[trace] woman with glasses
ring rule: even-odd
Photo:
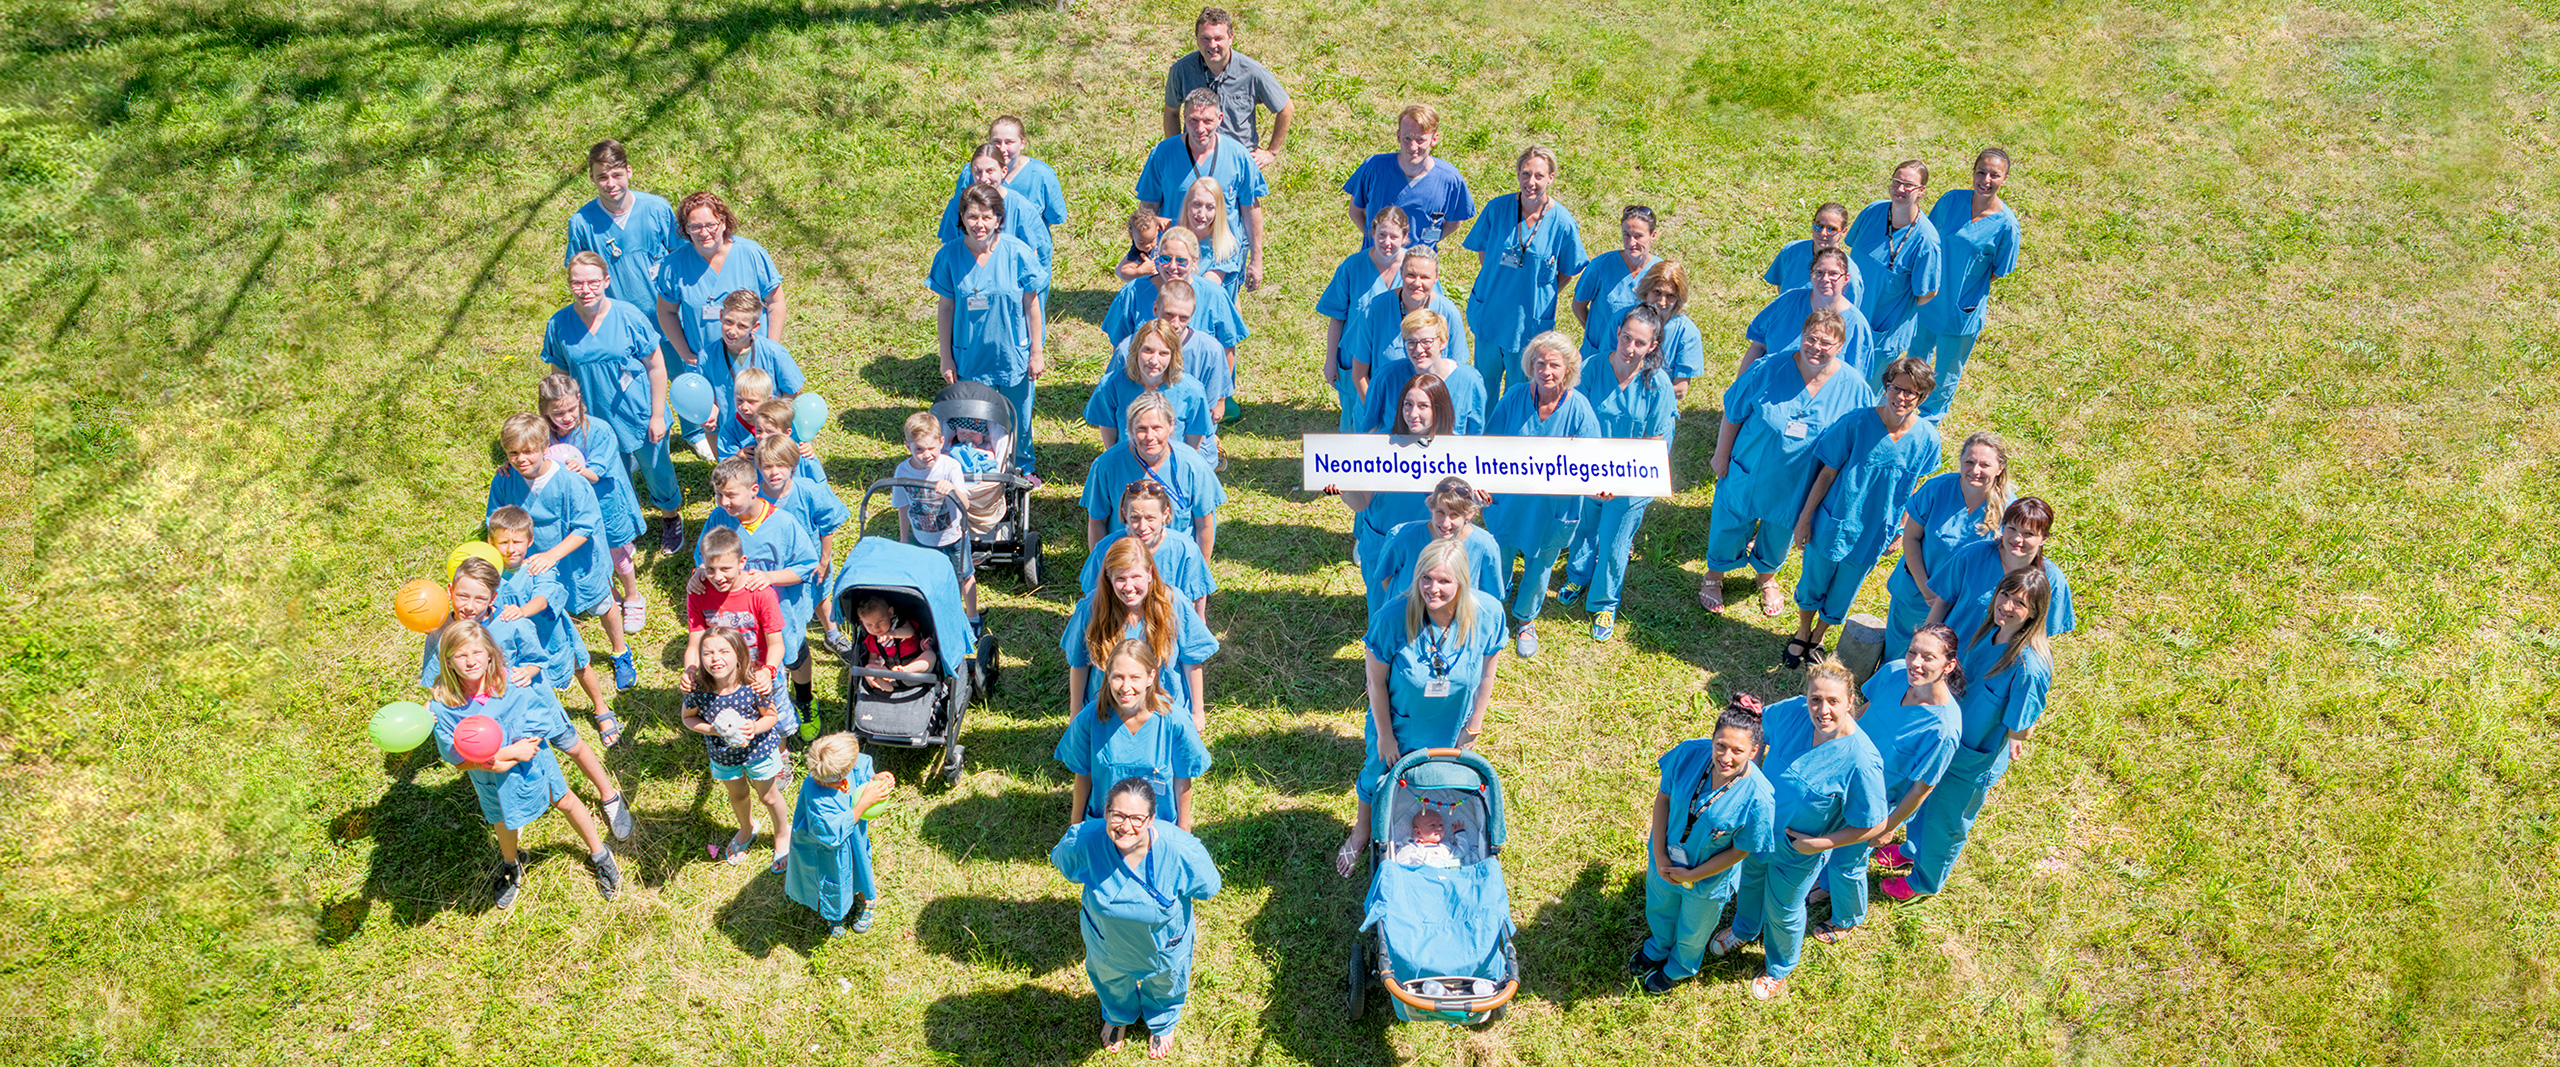
[[[1971,188],[1947,192],[1931,207],[1930,218],[1940,240],[1940,269],[1936,288],[1941,297],[1921,306],[1910,352],[1914,357],[1932,360],[1939,376],[1939,387],[1922,409],[1921,416],[1937,422],[1951,406],[1966,364],[1983,327],[1992,281],[2015,271],[2020,241],[2019,220],[2000,197],[2010,170],[2010,157],[2000,148],[1985,148],[1974,161]]]
[[[1801,343],[1802,326],[1808,315],[1817,310],[1829,310],[1839,315],[1846,331],[1839,357],[1857,376],[1872,381],[1873,342],[1868,323],[1845,293],[1849,275],[1847,253],[1836,248],[1814,251],[1809,261],[1806,286],[1783,292],[1756,314],[1746,329],[1746,347],[1737,368],[1737,378],[1766,354],[1791,352]]]
[[[1764,281],[1783,291],[1807,276],[1812,254],[1823,249],[1841,248],[1849,226],[1849,213],[1845,205],[1835,202],[1826,202],[1818,207],[1813,217],[1810,237],[1789,242],[1779,250],[1764,274]],[[1850,265],[1847,295],[1851,301],[1863,303],[1863,275],[1853,257]]]
[[[778,343],[783,341],[790,314],[781,289],[782,277],[770,255],[755,241],[739,234],[737,218],[721,196],[704,190],[684,197],[676,213],[686,243],[676,247],[662,264],[656,279],[656,324],[677,359],[668,369],[670,379],[695,371],[703,356],[721,350],[721,319],[725,298],[739,290],[753,291],[765,305],[758,332]],[[695,452],[706,462],[712,461],[711,447],[698,426],[681,427]]]
[[[1926,363],[1905,357],[1885,368],[1882,401],[1871,411],[1847,415],[1822,433],[1812,449],[1818,468],[1793,531],[1794,543],[1806,550],[1794,598],[1799,609],[1797,625],[1782,654],[1782,664],[1791,669],[1826,658],[1822,643],[1829,628],[1843,622],[1865,579],[1901,531],[1899,520],[1916,489],[1943,461],[1940,439],[1935,427],[1915,413],[1934,385],[1934,373]]]
[[[1141,324],[1158,318],[1157,294],[1164,283],[1180,281],[1191,285],[1194,307],[1188,328],[1210,335],[1224,348],[1228,367],[1233,368],[1234,348],[1251,335],[1224,287],[1201,278],[1202,250],[1198,238],[1182,225],[1167,228],[1156,240],[1153,273],[1133,279],[1119,291],[1105,313],[1101,325],[1114,347],[1125,343]]]
[[[1880,363],[1899,358],[1910,349],[1918,310],[1936,295],[1941,244],[1935,227],[1919,204],[1930,174],[1925,163],[1914,158],[1898,164],[1889,177],[1886,199],[1877,201],[1861,211],[1845,236],[1852,267],[1862,277],[1875,279],[1876,285],[1863,287],[1855,297],[1875,336],[1875,357]]]
[[[1082,887],[1079,925],[1085,947],[1086,970],[1100,1000],[1103,1019],[1100,1040],[1105,1051],[1118,1051],[1128,1026],[1141,1024],[1148,1030],[1150,1058],[1167,1055],[1185,1002],[1195,945],[1194,901],[1212,899],[1222,888],[1222,878],[1202,843],[1190,833],[1159,818],[1155,791],[1145,778],[1127,778],[1108,788],[1102,818],[1085,820],[1068,830],[1050,854],[1051,863],[1067,880]]]
[[[1598,255],[1581,273],[1575,289],[1573,311],[1584,332],[1579,356],[1585,359],[1603,354],[1616,344],[1618,322],[1630,308],[1642,302],[1636,286],[1644,274],[1659,259],[1651,253],[1657,237],[1655,214],[1649,206],[1631,205],[1623,209],[1621,221],[1622,251],[1616,256]]]

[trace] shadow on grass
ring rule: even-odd
[[[1644,940],[1642,876],[1613,878],[1609,865],[1594,861],[1585,865],[1560,897],[1540,905],[1534,918],[1520,927],[1516,940],[1524,993],[1566,1008],[1591,997],[1621,995],[1630,986],[1623,962]]]
[[[827,938],[827,926],[816,912],[790,899],[785,892],[783,875],[759,870],[714,916],[714,925],[743,952],[761,959],[769,956],[776,947],[789,949],[805,959]]]
[[[1331,858],[1349,828],[1338,816],[1310,809],[1295,809],[1203,824],[1197,834],[1215,857],[1229,886],[1262,886],[1271,889],[1263,909],[1245,924],[1246,935],[1269,966],[1271,984],[1259,1022],[1260,1042],[1279,1044],[1283,1057],[1271,1057],[1259,1046],[1245,1058],[1253,1063],[1282,1058],[1308,1063],[1387,1063],[1395,1059],[1383,1040],[1387,1024],[1377,1012],[1358,1022],[1349,1022],[1342,975],[1360,918],[1363,881],[1338,877]]]
[[[332,949],[356,937],[380,903],[392,921],[402,926],[421,926],[448,909],[475,915],[490,908],[485,881],[498,863],[493,836],[480,818],[475,789],[459,772],[437,785],[418,785],[417,775],[439,764],[430,744],[408,753],[383,756],[383,770],[393,778],[383,795],[371,805],[348,809],[332,819],[327,830],[333,842],[342,844],[369,838],[373,843],[365,882],[356,895],[323,904],[315,931],[315,944]]]
[[[1074,897],[1010,900],[978,896],[941,896],[927,903],[917,915],[916,940],[926,950],[975,967],[994,968],[1035,977],[1082,961],[1084,949],[1079,928],[1079,900]]]
[[[956,1064],[1014,1067],[1058,1067],[1083,1062],[1099,1052],[1098,1037],[1101,1021],[1098,1002],[1091,994],[1072,996],[1039,986],[1024,983],[1007,990],[984,990],[947,996],[926,1006],[923,1022],[927,1047]]]
[[[1053,725],[1009,726],[964,729],[963,741],[967,748],[966,766],[973,772],[991,770],[1000,771],[1017,782],[1066,780],[1070,772],[1052,756],[1063,731],[1063,723]],[[1054,817],[1063,819],[1066,806],[1062,799]]]
[[[967,796],[937,804],[923,817],[918,835],[926,843],[959,861],[982,860],[1043,863],[1065,830],[1069,794],[1064,791],[1010,789],[1000,793]]]
[[[1365,758],[1362,740],[1319,727],[1304,726],[1219,736],[1209,745],[1212,761],[1209,778],[1244,778],[1284,796],[1325,795],[1347,792]]]

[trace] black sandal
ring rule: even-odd
[[[1782,656],[1782,665],[1789,669],[1798,669],[1806,665],[1809,653],[1818,651],[1818,647],[1802,638],[1792,636],[1787,640]]]

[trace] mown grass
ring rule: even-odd
[[[2554,1006],[2553,497],[2554,45],[2548,11],[2367,1],[2361,4],[1683,5],[1597,12],[1507,5],[1274,4],[1247,10],[1243,42],[1298,94],[1300,121],[1274,181],[1272,283],[1244,304],[1253,327],[1220,556],[1212,748],[1200,822],[1230,886],[1208,906],[1184,1056],[1195,1062],[1650,1062],[1668,1056],[1816,1062],[2551,1062]],[[540,858],[513,913],[484,910],[487,835],[452,772],[370,749],[361,721],[404,689],[414,648],[381,603],[473,525],[498,418],[527,404],[581,146],[606,134],[632,141],[647,190],[724,190],[791,277],[795,351],[842,415],[820,444],[840,486],[885,472],[897,422],[933,389],[927,228],[967,142],[991,113],[1018,111],[1067,185],[1055,375],[1039,410],[1046,469],[1074,472],[1097,451],[1073,417],[1094,374],[1127,185],[1155,132],[1156,84],[1194,12],[1170,1],[1040,6],[17,3],[0,63],[0,215],[8,491],[0,494],[0,707],[4,707],[0,1058],[13,1062],[1082,1062],[1092,1021],[1067,890],[1041,862],[1059,824],[1057,633],[1071,594],[988,583],[1011,688],[969,728],[979,773],[908,804],[874,831],[889,901],[872,936],[826,945],[771,879],[692,860],[728,817],[669,718],[666,611],[656,613],[632,743],[610,759],[640,811],[624,901],[595,901],[556,819],[528,838]],[[1322,870],[1357,762],[1356,589],[1339,508],[1295,489],[1294,434],[1330,425],[1314,366],[1316,289],[1349,243],[1335,188],[1415,98],[1450,115],[1444,151],[1489,198],[1524,140],[1557,146],[1566,201],[1601,235],[1620,202],[1653,203],[1701,287],[1694,314],[1721,347],[1765,296],[1758,270],[1823,199],[1864,203],[1892,160],[1926,156],[1947,186],[1979,144],[2007,145],[2028,240],[1949,431],[1993,426],[2021,445],[2024,480],[2056,501],[2084,628],[2063,643],[2053,725],[2007,783],[1946,899],[1884,912],[1855,944],[1812,952],[1788,1002],[1758,1007],[1737,992],[1750,957],[1671,999],[1636,999],[1615,968],[1637,936],[1637,835],[1654,757],[1728,691],[1781,692],[1773,627],[1693,608],[1709,433],[1682,435],[1683,494],[1651,511],[1616,644],[1589,645],[1560,611],[1539,661],[1507,670],[1485,746],[1513,791],[1510,869],[1529,990],[1510,1020],[1482,1032],[1340,1020],[1337,995],[1358,893]],[[1039,501],[1061,575],[1080,560],[1067,495]],[[699,521],[703,468],[679,463]],[[662,608],[677,565],[651,562]]]

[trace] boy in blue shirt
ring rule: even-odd
[[[1368,247],[1372,214],[1388,206],[1400,207],[1411,223],[1411,244],[1436,248],[1445,236],[1453,235],[1456,226],[1475,216],[1475,206],[1463,176],[1450,164],[1432,155],[1440,139],[1438,111],[1426,104],[1412,104],[1403,109],[1398,122],[1398,151],[1373,155],[1363,162],[1345,183],[1350,219]]]
[[[760,472],[755,457],[735,454],[715,466],[712,479],[717,508],[705,521],[703,532],[725,527],[739,531],[746,570],[740,579],[744,590],[775,588],[784,618],[782,657],[794,685],[795,707],[808,708],[812,673],[804,635],[818,595],[814,580],[822,567],[814,537],[801,520],[760,495]],[[696,569],[688,584],[688,593],[698,593],[707,587],[699,538],[696,542]]]

